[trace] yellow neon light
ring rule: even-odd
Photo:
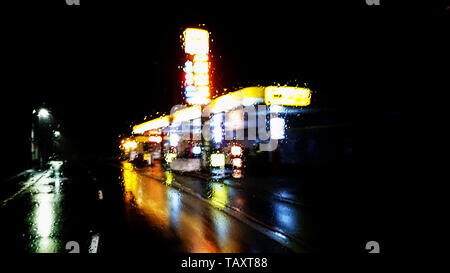
[[[180,123],[182,122],[191,120],[196,119],[201,117],[201,106],[197,105],[182,109],[173,113],[173,123]]]
[[[158,143],[162,142],[162,137],[160,136],[150,136],[148,139],[149,142],[153,142]]]
[[[197,96],[187,99],[187,103],[191,105],[204,105],[208,104],[211,100],[208,98],[203,97],[199,96]]]
[[[173,162],[173,161],[177,156],[177,154],[173,153],[166,153],[165,158],[166,162],[169,163]]]
[[[205,54],[203,55],[196,54],[198,55],[195,55],[193,61],[196,62],[207,62],[208,60],[208,55]]]
[[[135,142],[138,143],[148,142],[148,137],[146,136],[135,136],[134,139]]]
[[[169,116],[164,116],[157,118],[144,123],[139,124],[133,127],[133,133],[136,134],[142,134],[147,131],[157,129],[164,128],[170,125],[170,120]]]
[[[198,95],[199,97],[208,98],[210,96],[209,87],[210,86],[198,86],[197,89]]]
[[[136,148],[137,147],[137,143],[134,141],[127,141],[122,144],[122,145],[125,149],[126,150],[132,150]]]
[[[209,70],[209,63],[207,62],[194,62],[194,66],[193,67],[194,73],[199,74],[207,74]]]
[[[266,105],[274,104],[288,106],[306,106],[310,104],[311,93],[310,89],[306,88],[292,87],[282,87],[270,86],[265,88],[265,101]]]
[[[204,55],[208,54],[209,50],[209,34],[207,30],[194,28],[187,28],[184,32],[184,44],[185,52],[188,54],[193,54],[191,55],[198,54]]]
[[[166,180],[166,184],[171,185],[173,181],[173,175],[171,171],[167,171],[165,172]]]
[[[219,97],[213,100],[208,106],[210,112],[212,113],[225,112],[239,106],[245,106],[264,102],[264,87],[249,87],[237,91],[231,92],[225,95]]]
[[[213,191],[211,201],[213,205],[219,208],[225,208],[225,207],[228,203],[228,188],[224,185],[218,183],[214,183],[212,187],[213,189]]]
[[[196,86],[205,86],[209,85],[209,78],[208,74],[194,74],[193,78]]]

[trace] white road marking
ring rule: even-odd
[[[37,173],[31,177],[25,182],[24,181],[23,185],[20,190],[19,190],[11,196],[8,198],[2,201],[1,200],[0,207],[4,207],[10,201],[14,199],[18,196],[20,195],[33,185],[39,181],[40,181],[41,178],[46,178],[50,176],[51,170],[45,170],[47,171]]]

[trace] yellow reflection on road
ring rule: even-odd
[[[219,208],[225,208],[228,202],[228,188],[224,185],[219,183],[215,183],[213,184],[212,185],[212,196],[211,200],[213,205]]]
[[[173,180],[173,175],[171,171],[166,171],[165,173],[166,179],[166,183],[167,185],[171,185]]]
[[[138,175],[134,169],[132,164],[128,162],[123,162],[123,180],[125,192],[125,201],[131,206],[135,206],[139,209],[144,212],[160,230],[166,233],[168,232],[169,223],[169,219],[168,215],[170,208],[168,205],[165,186],[152,179],[147,179],[144,176]]]
[[[127,162],[123,162],[123,179],[124,187],[126,191],[125,196],[126,204],[129,208],[135,206],[149,221],[149,225],[158,230],[164,237],[169,238],[176,237],[181,243],[184,252],[199,253],[239,252],[239,245],[230,234],[231,225],[228,216],[216,208],[224,208],[228,201],[227,199],[228,191],[226,187],[218,183],[214,183],[212,194],[212,204],[217,207],[210,206],[205,203],[170,186],[174,178],[170,172],[165,172],[166,180],[162,182],[145,175],[149,171],[145,170],[141,171],[134,169],[132,165]],[[236,232],[232,235],[236,236]]]
[[[213,220],[217,242],[222,252],[227,253],[232,253],[241,252],[239,245],[235,240],[231,240],[230,237],[231,237],[230,230],[231,227],[226,215],[220,211],[215,209],[216,210],[211,210],[211,215]]]

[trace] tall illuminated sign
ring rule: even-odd
[[[209,54],[209,34],[207,30],[194,28],[187,28],[184,32],[184,48],[186,55],[186,59],[183,70],[184,72],[184,93],[188,104],[195,105],[207,104],[210,100],[210,85],[209,70],[210,66],[208,52]]]

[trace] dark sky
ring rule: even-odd
[[[191,2],[169,2],[162,5],[124,1],[81,1],[81,7],[69,7],[61,0],[56,4],[49,1],[33,1],[3,6],[1,11],[2,29],[2,80],[1,85],[2,99],[3,139],[10,139],[20,155],[26,155],[29,147],[25,144],[29,134],[30,115],[33,108],[45,103],[63,126],[63,133],[76,141],[80,147],[97,147],[106,154],[119,134],[128,132],[131,122],[143,121],[144,116],[170,110],[171,106],[182,99],[180,85],[181,73],[177,67],[183,63],[180,36],[184,28],[204,24],[211,33],[212,62],[214,69],[213,79],[216,89],[220,90],[260,84],[308,84],[316,93],[313,103],[318,106],[324,106],[360,109],[366,106],[398,110],[402,95],[401,91],[406,74],[404,68],[410,68],[414,63],[418,37],[428,31],[423,18],[429,12],[421,8],[383,3],[381,7],[368,7],[363,0],[351,3],[310,1],[305,4],[267,1],[250,2],[236,1],[194,6]],[[380,93],[387,95],[390,100],[380,99]]]

